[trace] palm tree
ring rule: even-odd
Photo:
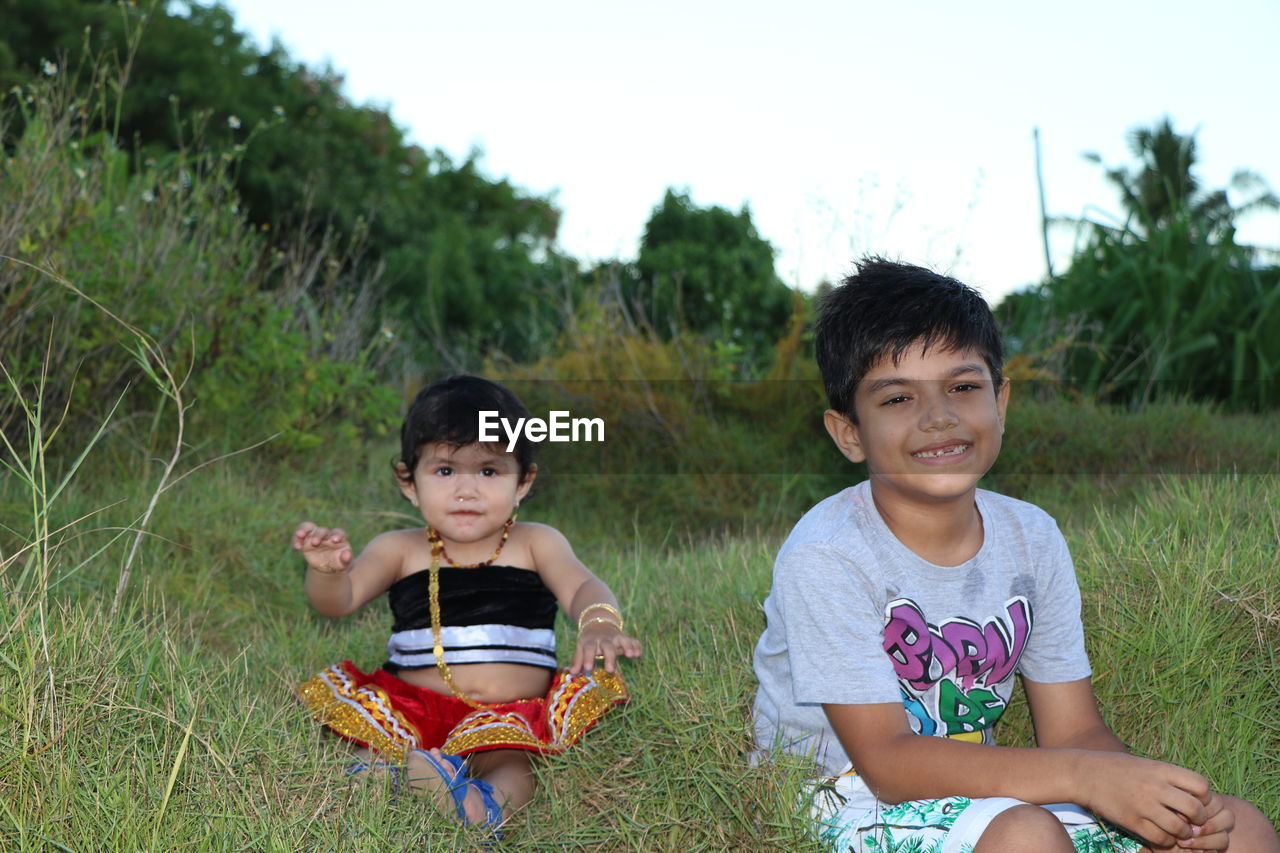
[[[1206,234],[1221,234],[1233,226],[1235,219],[1242,214],[1259,209],[1280,210],[1280,200],[1257,173],[1242,169],[1232,175],[1228,188],[1205,191],[1194,169],[1197,159],[1195,134],[1181,135],[1174,130],[1166,116],[1151,127],[1137,127],[1129,132],[1129,149],[1139,165],[1131,168],[1121,167],[1107,169],[1105,175],[1118,190],[1129,217],[1130,226],[1139,236],[1148,237],[1167,226],[1179,215],[1187,215]],[[1236,193],[1244,202],[1232,206],[1228,191]],[[1101,164],[1100,156],[1091,152],[1086,158]]]

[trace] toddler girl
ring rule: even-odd
[[[344,530],[304,522],[294,531],[293,546],[307,561],[305,589],[313,608],[331,618],[346,616],[386,591],[394,620],[386,664],[368,675],[348,661],[331,666],[299,687],[298,696],[322,724],[363,747],[352,774],[374,767],[406,768],[406,779],[468,824],[482,824],[495,830],[533,796],[531,755],[561,753],[628,693],[616,666],[620,657],[639,657],[641,644],[626,633],[613,593],[578,560],[565,537],[547,525],[515,521],[515,511],[535,480],[532,443],[522,437],[512,452],[478,441],[480,411],[490,411],[512,423],[530,415],[515,395],[495,382],[462,375],[428,386],[414,399],[401,431],[402,453],[394,468],[401,492],[421,513],[426,526],[382,533],[356,556]],[[557,604],[579,624],[578,640],[569,668],[557,671],[554,625]]]

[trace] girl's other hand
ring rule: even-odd
[[[637,658],[642,654],[640,642],[634,638],[624,634],[614,626],[603,623],[596,623],[588,626],[580,632],[569,672],[575,675],[581,672],[593,669],[596,659],[603,658],[605,671],[616,672],[619,657]]]
[[[334,574],[347,571],[352,561],[353,553],[346,532],[340,528],[328,528],[319,526],[309,521],[299,524],[292,537],[292,548],[301,552],[308,566],[320,572]]]

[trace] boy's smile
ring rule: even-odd
[[[994,462],[1000,449],[1008,394],[1007,380],[994,389],[991,374],[982,357],[974,351],[931,348],[927,351],[918,345],[909,348],[897,362],[884,357],[866,373],[852,396],[857,423],[838,412],[827,411],[826,426],[843,453],[854,462],[866,460],[876,501],[887,510],[971,500],[976,484]]]

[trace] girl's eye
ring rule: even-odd
[[[439,476],[449,476],[453,474],[452,468],[446,466],[442,466],[437,468],[434,473]]]
[[[487,467],[481,470],[482,476],[489,477],[498,476],[499,472],[495,468]]]

